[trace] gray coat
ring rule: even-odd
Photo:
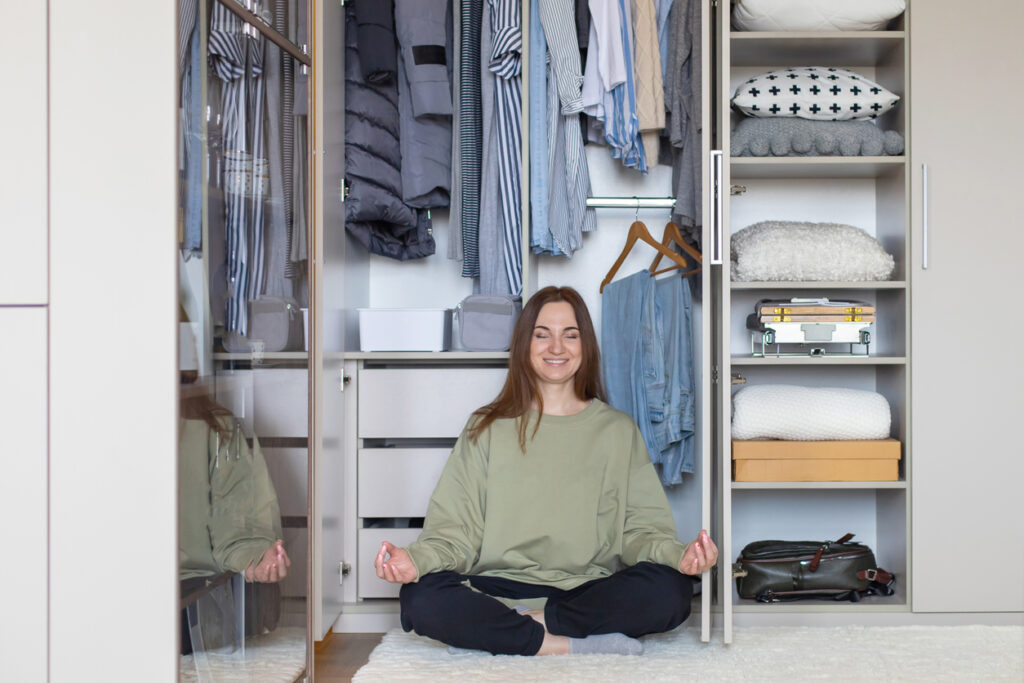
[[[346,51],[345,116],[346,164],[345,177],[350,191],[345,203],[346,230],[371,252],[400,260],[424,257],[434,253],[435,249],[430,222],[425,210],[415,210],[403,202],[400,141],[400,131],[397,84],[371,85],[363,79],[359,58],[358,35],[354,9],[349,5],[346,14]]]
[[[401,135],[401,169],[404,201],[418,209],[449,206],[451,180],[452,98],[451,84],[453,43],[451,5],[450,0],[398,0],[395,4],[395,27],[399,45],[398,76]]]

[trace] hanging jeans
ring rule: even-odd
[[[630,415],[636,420],[663,485],[682,484],[682,473],[692,473],[694,468],[694,440],[695,414],[693,360],[691,337],[692,301],[688,282],[679,276],[656,280],[645,270],[609,284],[602,295],[602,349],[604,377],[610,405]]]

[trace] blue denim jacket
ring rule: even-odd
[[[679,276],[656,280],[644,270],[609,284],[602,296],[602,349],[604,377],[610,405],[634,417],[643,436],[652,460],[657,466],[663,485],[682,484],[681,474],[693,472],[695,412],[693,364],[691,341],[692,300],[688,282]]]

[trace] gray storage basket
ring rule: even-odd
[[[458,306],[456,314],[458,319],[459,336],[462,348],[471,351],[504,351],[509,350],[513,328],[521,310],[521,298],[505,295],[471,295],[463,300]]]

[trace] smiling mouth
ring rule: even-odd
[[[567,363],[569,359],[544,359],[544,362],[548,364],[559,365],[563,365]]]

